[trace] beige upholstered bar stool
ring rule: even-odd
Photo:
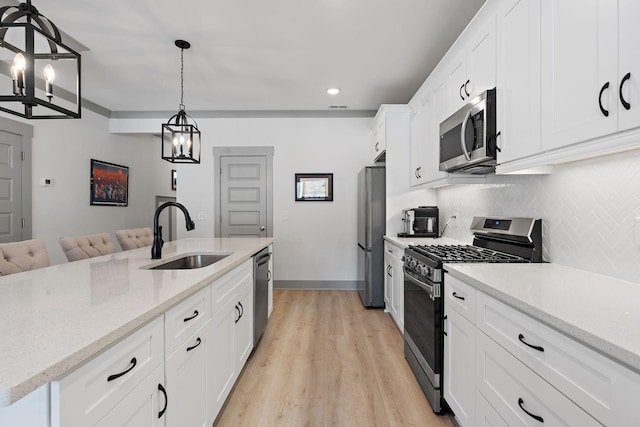
[[[151,228],[147,227],[146,228],[124,229],[115,231],[115,235],[118,242],[122,249],[123,250],[128,250],[150,246],[152,245],[153,239],[153,232]]]
[[[50,262],[44,241],[35,239],[33,240],[0,244],[0,276],[22,272],[49,266]]]
[[[60,237],[59,242],[69,262],[115,253],[115,247],[108,233],[102,233],[98,234],[73,237]]]

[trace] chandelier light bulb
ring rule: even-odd
[[[26,68],[26,60],[23,54],[22,53],[18,53],[14,58],[13,64],[14,68],[15,66],[16,72],[23,72]]]
[[[47,64],[44,69],[44,76],[47,84],[48,83],[53,83],[55,79],[55,71],[51,64]]]

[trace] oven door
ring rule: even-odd
[[[443,336],[442,332],[443,314],[443,299],[440,294],[440,284],[431,282],[424,278],[417,275],[404,267],[404,300],[405,356],[424,393],[435,412],[441,412],[441,376],[443,364]]]

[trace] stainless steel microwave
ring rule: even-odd
[[[454,173],[479,174],[486,174],[495,172],[496,159],[496,88],[484,92],[475,98],[440,124],[440,163],[439,170]]]

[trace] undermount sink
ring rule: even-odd
[[[150,269],[166,270],[189,269],[196,269],[206,267],[215,263],[229,256],[231,254],[194,254],[181,257],[149,268]]]

